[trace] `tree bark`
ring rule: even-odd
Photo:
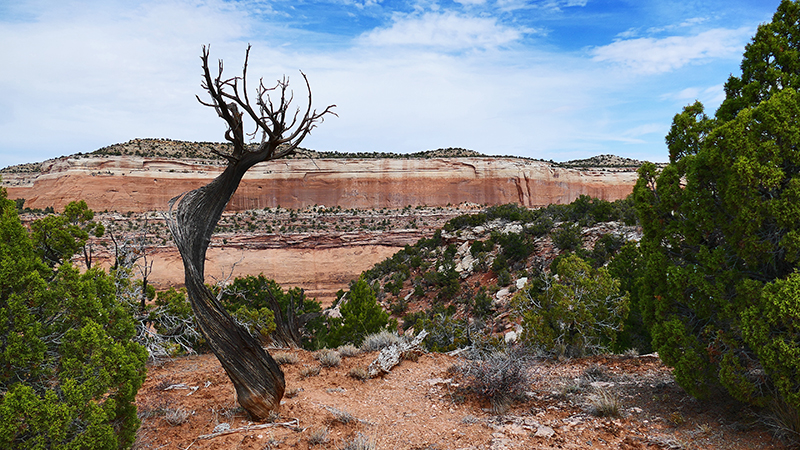
[[[225,172],[209,184],[171,200],[170,228],[184,262],[187,293],[193,309],[198,326],[235,387],[239,404],[253,417],[259,419],[267,418],[269,412],[278,408],[285,389],[284,375],[278,364],[261,346],[259,341],[238,325],[217,300],[204,281],[204,265],[206,252],[211,236],[226,205],[247,169],[229,165]],[[180,200],[173,212],[173,204]]]
[[[223,211],[247,170],[259,162],[280,158],[293,152],[302,140],[327,113],[333,114],[331,105],[321,113],[311,110],[311,94],[307,79],[303,74],[308,90],[308,108],[298,121],[299,110],[287,120],[287,112],[293,97],[287,93],[288,81],[285,77],[275,88],[266,89],[261,82],[257,91],[258,113],[251,105],[246,92],[246,73],[250,47],[248,47],[242,77],[222,79],[222,62],[219,63],[219,75],[212,79],[208,64],[208,49],[204,47],[202,56],[204,75],[203,86],[211,97],[212,103],[200,102],[215,109],[228,126],[225,138],[233,144],[232,154],[219,154],[229,162],[226,170],[209,184],[170,200],[167,222],[183,260],[187,293],[201,332],[234,385],[240,405],[255,419],[265,419],[271,411],[278,409],[285,390],[284,374],[279,366],[255,337],[236,323],[204,283],[204,264],[208,245]],[[262,135],[261,144],[249,148],[245,141],[243,117],[251,118]],[[280,94],[280,101],[274,105],[269,96],[270,91]],[[237,84],[242,81],[244,95],[240,96]],[[239,106],[245,112],[239,113]]]

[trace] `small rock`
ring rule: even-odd
[[[522,435],[527,433],[521,425],[517,424],[510,424],[505,426],[505,432],[509,434],[511,434]]]
[[[553,428],[546,426],[539,426],[534,436],[537,437],[541,437],[547,439],[548,439],[554,435],[555,435],[555,431]]]
[[[509,448],[508,446],[511,444],[511,440],[506,438],[495,437],[491,442],[490,446],[490,450],[505,450]]]
[[[504,339],[505,343],[508,344],[512,344],[516,342],[518,337],[516,331],[510,331],[505,334]]]
[[[498,291],[495,295],[495,299],[496,299],[498,303],[503,303],[510,294],[510,290],[507,288],[503,288]]]
[[[452,378],[445,379],[436,377],[438,378],[433,378],[425,380],[422,383],[428,384],[432,386],[440,384],[449,384],[452,382]]]

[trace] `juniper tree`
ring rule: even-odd
[[[248,45],[241,77],[223,78],[223,63],[219,62],[216,75],[212,75],[209,63],[209,49],[204,46],[201,58],[203,73],[202,85],[211,99],[207,101],[199,100],[203,105],[213,108],[226,124],[225,138],[231,145],[231,153],[213,152],[228,161],[223,173],[206,185],[170,200],[167,222],[183,260],[187,293],[199,327],[207,342],[234,385],[240,405],[254,418],[262,419],[279,406],[285,387],[283,374],[279,366],[261,346],[260,342],[239,325],[222,306],[217,298],[204,283],[204,266],[207,248],[222,213],[246,172],[257,163],[281,158],[294,153],[299,144],[327,114],[332,114],[333,104],[320,112],[312,109],[311,92],[307,77],[301,73],[308,92],[307,107],[291,111],[294,98],[287,78],[283,77],[274,87],[267,88],[261,79],[255,91],[255,104],[251,103],[248,91],[247,71],[250,49]],[[246,120],[254,125],[253,133],[245,133]]]
[[[708,117],[701,102],[694,103],[675,116],[667,141],[671,163],[659,172],[652,163],[642,167],[634,193],[644,232],[641,247],[642,280],[639,299],[645,322],[649,325],[655,349],[666,364],[674,367],[675,380],[694,396],[703,396],[719,385],[740,400],[763,406],[774,396],[800,411],[800,333],[796,327],[800,309],[797,271],[800,267],[800,93],[800,2],[783,0],[771,22],[760,26],[751,43],[745,48],[741,77],[731,77],[725,85],[726,98],[713,117]]]
[[[14,202],[6,199],[5,190],[0,189],[0,393],[0,448],[20,449],[67,448],[117,449],[131,447],[139,424],[134,398],[145,377],[146,350],[132,340],[135,332],[131,314],[116,300],[113,280],[99,268],[92,268],[82,273],[64,258],[71,252],[50,253],[46,264],[35,248],[40,239],[30,236],[19,220]],[[72,234],[70,220],[56,217],[47,223],[49,231],[64,238],[59,240],[61,249],[77,249],[81,235]]]

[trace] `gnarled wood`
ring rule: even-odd
[[[208,48],[204,47],[202,56],[204,76],[202,87],[207,90],[211,98],[211,103],[197,99],[204,105],[213,107],[229,127],[224,137],[233,144],[232,154],[219,154],[229,161],[226,170],[209,184],[170,200],[167,222],[183,260],[187,291],[199,328],[234,385],[240,405],[255,419],[265,419],[271,411],[278,408],[285,389],[284,375],[279,366],[257,340],[235,322],[204,283],[204,262],[210,239],[224,209],[248,169],[260,162],[280,158],[292,153],[326,113],[334,114],[329,105],[321,114],[311,109],[311,93],[307,78],[303,75],[308,91],[308,105],[303,115],[299,108],[290,118],[287,114],[293,99],[285,77],[273,88],[265,88],[262,79],[256,91],[257,112],[251,105],[246,90],[246,74],[250,48],[248,45],[242,77],[222,79],[223,66],[220,60],[217,77],[212,77],[208,65]],[[260,132],[261,143],[250,145],[245,141],[244,116],[255,122],[255,131],[247,136],[254,137]],[[279,93],[280,100],[275,104],[270,97],[271,92]],[[243,92],[238,91],[240,81]]]

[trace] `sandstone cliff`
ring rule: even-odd
[[[309,151],[306,156],[263,163],[249,170],[222,219],[208,254],[208,283],[230,276],[265,274],[285,287],[299,286],[327,304],[341,288],[365,270],[423,237],[429,237],[451,217],[471,212],[471,206],[516,203],[529,207],[570,202],[583,194],[611,201],[627,197],[636,181],[636,173],[630,162],[604,159],[578,162],[567,166],[520,158],[483,156],[467,151],[448,149],[416,155],[334,155]],[[119,211],[97,216],[117,236],[140,234],[147,224],[152,241],[147,248],[154,265],[150,281],[159,289],[183,284],[183,264],[159,215],[139,213],[166,210],[170,198],[208,183],[225,168],[211,151],[226,151],[223,144],[138,139],[85,154],[3,169],[0,174],[10,199],[25,198],[25,208],[62,210],[69,201],[84,199],[93,211]],[[97,263],[108,267],[112,262],[111,244],[106,236],[97,245]],[[598,161],[604,168],[590,168]],[[309,208],[315,205],[331,208]]]
[[[278,206],[295,209],[316,205],[337,206],[344,208],[396,208],[411,205],[443,206],[463,203],[488,204],[517,203],[531,208],[554,203],[568,203],[583,194],[611,201],[627,197],[636,181],[636,172],[631,168],[565,168],[546,162],[520,158],[474,156],[470,157],[404,158],[295,158],[262,163],[249,171],[230,203],[229,210],[238,211]],[[5,169],[2,174],[2,183],[11,199],[24,198],[26,207],[42,209],[49,206],[59,210],[72,200],[83,198],[94,211],[108,210],[141,212],[165,209],[170,198],[205,184],[220,174],[224,166],[212,159],[181,159],[127,155],[90,154],[59,158],[42,163],[39,169],[27,172]]]

